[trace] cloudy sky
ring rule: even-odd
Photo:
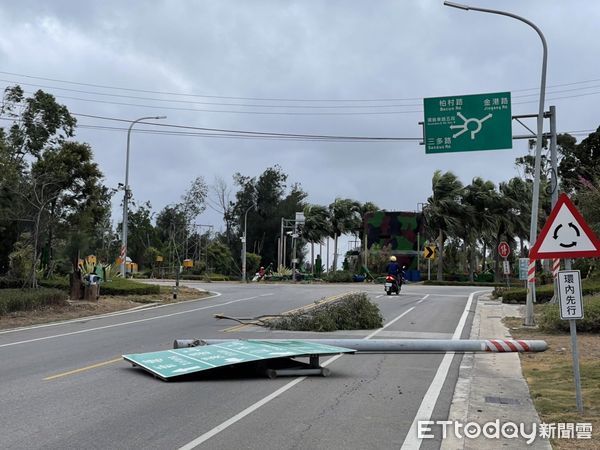
[[[233,172],[255,177],[276,163],[309,194],[309,202],[328,205],[338,196],[373,202],[388,210],[413,210],[430,195],[432,173],[437,169],[454,171],[465,184],[478,175],[497,183],[519,175],[513,160],[527,152],[526,140],[514,140],[512,150],[427,155],[419,142],[424,97],[511,91],[513,114],[537,114],[542,50],[540,38],[527,24],[506,17],[445,7],[440,0],[255,0],[139,1],[24,0],[0,3],[0,86],[19,84],[29,93],[40,88],[55,95],[78,119],[77,139],[89,143],[110,187],[124,181],[127,123],[97,117],[133,120],[144,116],[167,115],[160,123],[188,127],[311,135],[399,138],[386,141],[278,140],[222,135],[195,129],[155,127],[139,124],[132,136],[130,184],[137,201],[150,201],[156,211],[179,200],[192,179],[201,175],[209,184],[218,176],[230,183]],[[549,45],[547,105],[556,105],[559,132],[577,132],[580,139],[600,125],[600,40],[598,36],[600,2],[594,0],[573,2],[557,0],[503,1],[472,0],[476,6],[502,9],[528,18],[541,28]],[[197,221],[221,227],[220,217],[208,209]],[[513,135],[527,132],[513,122]],[[534,120],[526,123],[535,130]]]

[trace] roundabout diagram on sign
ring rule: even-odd
[[[470,131],[472,140],[475,139],[475,135],[481,130],[483,122],[491,118],[493,115],[490,113],[485,116],[481,119],[473,118],[466,119],[459,111],[456,115],[461,118],[465,122],[461,125],[451,125],[449,129],[462,129],[451,137],[455,138],[469,131]],[[472,129],[469,129],[469,123],[475,123],[476,127]]]

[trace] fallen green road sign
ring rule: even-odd
[[[256,340],[246,340],[242,341],[234,341],[216,344],[154,352],[135,354],[123,355],[124,359],[140,367],[162,379],[167,380],[179,376],[247,362],[304,356],[313,356],[346,353],[352,353],[356,351],[351,349],[296,340],[282,341],[275,343]]]

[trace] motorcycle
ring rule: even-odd
[[[394,293],[398,296],[401,288],[402,281],[400,280],[395,276],[391,275],[387,275],[385,281],[384,288],[387,295],[392,295],[390,294]]]

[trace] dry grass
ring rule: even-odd
[[[172,300],[172,287],[161,286],[160,294],[136,296],[101,296],[97,302],[77,301],[69,301],[67,306],[56,306],[30,311],[16,312],[0,316],[0,330],[73,319],[119,311],[142,306],[146,304],[164,304],[206,297],[208,293],[185,287],[179,287],[177,300]]]
[[[584,409],[584,416],[579,416],[576,407],[570,334],[547,334],[534,329],[522,328],[522,318],[506,318],[505,322],[510,328],[512,337],[522,339],[544,339],[550,347],[546,352],[521,354],[522,370],[529,387],[533,401],[542,421],[548,423],[572,422],[577,423],[588,422],[593,424],[592,440],[562,439],[555,439],[551,441],[554,449],[600,449],[600,336],[596,334],[582,333],[578,334],[578,345],[580,356],[580,368]]]

